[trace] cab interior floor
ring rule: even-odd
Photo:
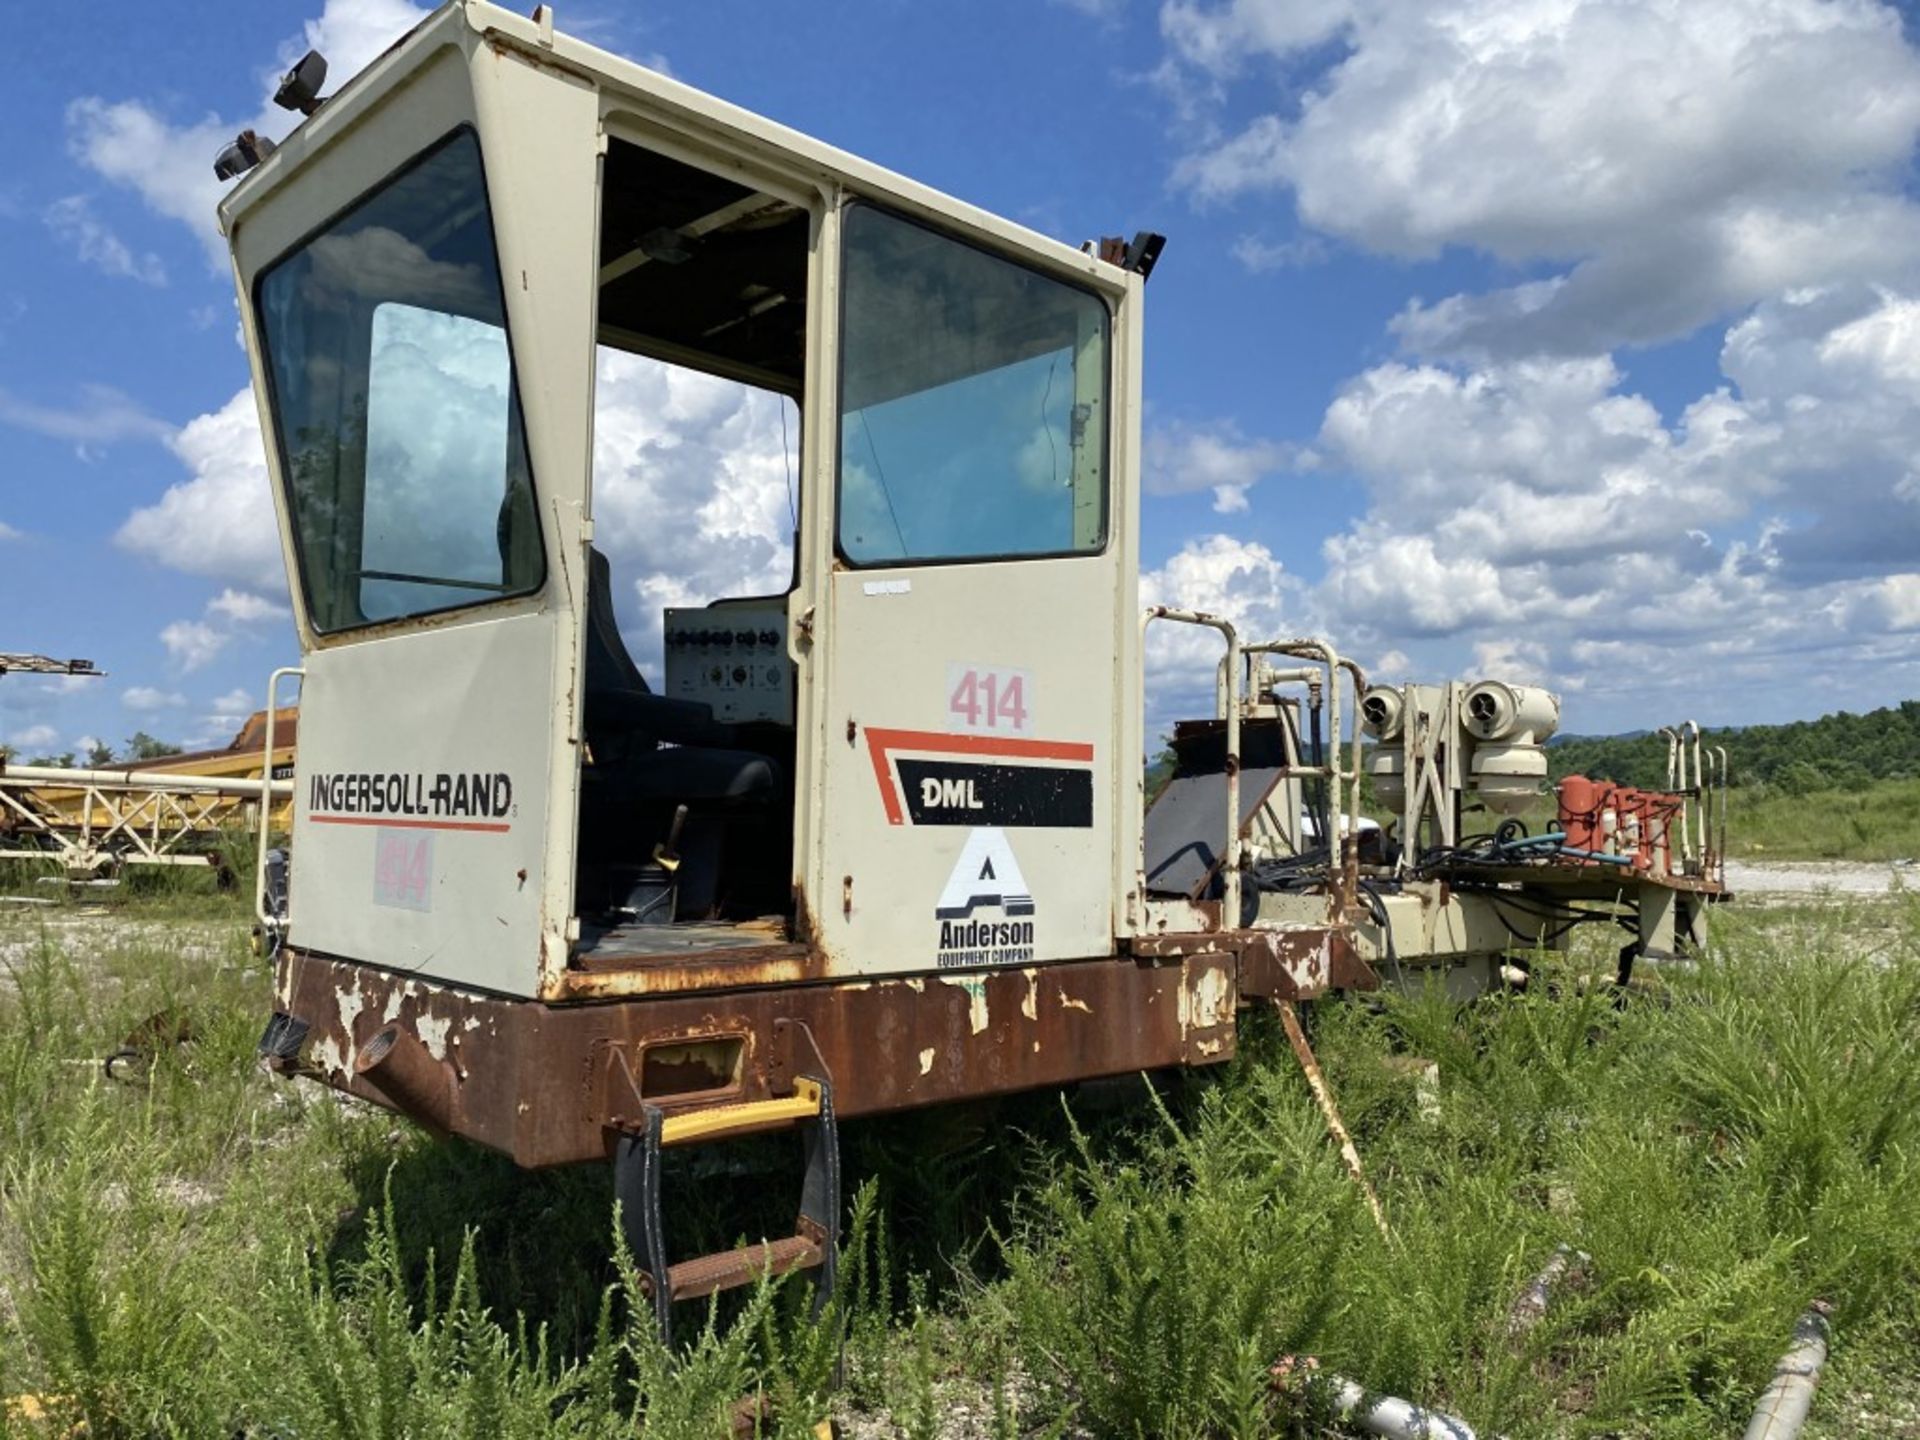
[[[597,966],[653,960],[670,963],[696,953],[786,946],[788,940],[785,921],[776,915],[736,922],[718,921],[661,922],[655,921],[630,921],[614,925],[598,924],[583,919],[575,956],[577,962]]]

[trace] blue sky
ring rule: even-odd
[[[1263,633],[1323,632],[1388,679],[1513,674],[1563,691],[1570,730],[1788,719],[1920,694],[1920,214],[1912,164],[1920,123],[1920,53],[1900,12],[1865,0],[1029,0],[945,8],[917,4],[560,5],[559,26],[1067,241],[1154,228],[1171,238],[1148,292],[1146,597],[1232,611]],[[316,41],[344,75],[410,22],[406,0],[311,0],[221,7],[76,6],[43,8],[0,63],[0,508],[0,648],[91,657],[112,674],[100,682],[0,681],[0,741],[41,753],[143,729],[187,744],[224,741],[293,650],[228,278],[209,235],[213,150],[262,111],[272,72]],[[778,575],[786,501],[776,410],[697,380],[614,359],[604,362],[596,468],[636,650],[648,651],[652,612]],[[1201,657],[1171,642],[1155,649],[1149,675],[1161,695],[1192,692]],[[667,537],[632,518],[667,501],[686,513]]]

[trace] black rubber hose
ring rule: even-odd
[[[1316,777],[1313,785],[1312,812],[1317,830],[1316,844],[1330,847],[1330,838],[1334,833],[1328,807],[1328,791],[1326,776]],[[1324,767],[1324,748],[1322,732],[1322,704],[1316,700],[1310,707],[1310,729],[1312,764],[1316,767]]]

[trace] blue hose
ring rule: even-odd
[[[1575,849],[1561,845],[1555,852],[1560,855],[1623,867],[1631,867],[1634,863],[1634,857],[1614,855],[1586,850]]]

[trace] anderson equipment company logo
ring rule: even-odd
[[[1021,965],[1033,962],[1035,904],[1008,839],[1000,828],[982,827],[972,831],[942,891],[934,912],[939,928],[937,964],[942,970],[988,965]],[[1000,918],[976,915],[976,911],[998,912]]]
[[[312,775],[308,795],[308,817],[316,823],[499,833],[508,832],[515,810],[513,781],[507,772],[455,772],[423,773],[337,772]]]

